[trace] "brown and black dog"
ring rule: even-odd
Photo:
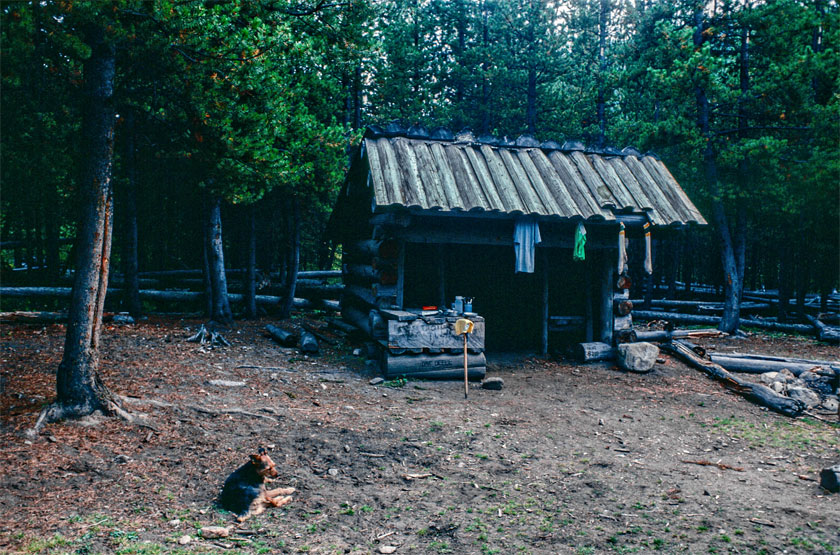
[[[219,498],[220,505],[225,509],[238,515],[237,521],[242,522],[251,516],[261,514],[267,507],[280,507],[292,501],[291,494],[295,492],[295,488],[279,488],[267,490],[265,486],[265,481],[278,476],[275,464],[263,448],[259,448],[258,453],[250,456],[250,461],[245,464],[229,475],[225,482]]]

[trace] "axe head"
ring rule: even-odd
[[[460,335],[467,334],[472,332],[474,328],[474,324],[470,319],[460,318],[455,323],[455,331],[456,335]]]

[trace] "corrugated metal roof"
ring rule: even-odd
[[[617,154],[590,153],[579,150],[565,150],[540,146],[503,146],[473,141],[443,140],[397,136],[367,136],[363,144],[369,166],[375,207],[382,208],[398,206],[441,211],[478,211],[611,221],[617,212],[647,213],[653,225],[706,224],[705,220],[662,162],[652,155],[642,155],[630,148]]]

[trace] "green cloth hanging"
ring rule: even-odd
[[[585,249],[584,249],[586,241],[586,230],[582,222],[579,222],[575,233],[575,238],[573,254],[573,259],[576,261],[581,261],[585,260]]]

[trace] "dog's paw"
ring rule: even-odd
[[[292,501],[292,497],[290,496],[284,496],[286,497],[279,498],[275,498],[270,500],[271,504],[275,507],[281,507],[288,503]]]

